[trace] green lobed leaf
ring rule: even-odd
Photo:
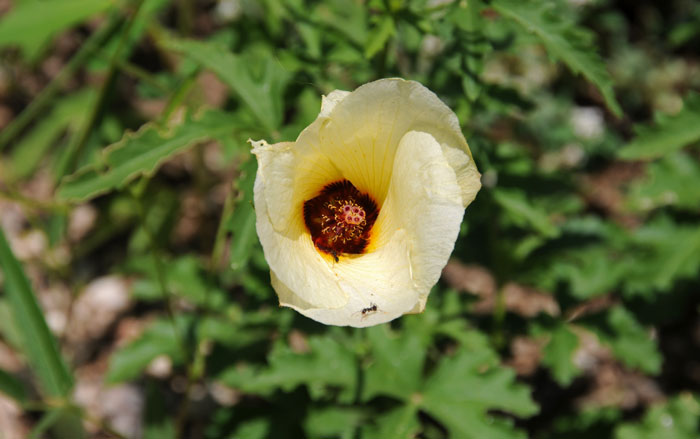
[[[615,439],[697,439],[700,425],[700,403],[697,397],[689,394],[681,394],[664,403],[656,405],[649,410],[641,421],[624,423],[618,426],[615,431]]]
[[[403,334],[391,333],[386,325],[372,327],[367,329],[367,334],[372,346],[373,360],[366,369],[362,397],[363,401],[367,401],[379,395],[389,395],[401,400],[409,400],[411,395],[418,391],[420,386],[423,366],[425,359],[425,343],[420,337]]]
[[[647,159],[654,159],[665,155],[683,147],[700,141],[700,94],[692,93],[685,99],[683,108],[678,114],[661,118],[658,123],[653,126],[641,125],[637,126],[637,135],[633,141],[619,150],[619,157],[626,160]]]
[[[171,39],[166,42],[168,48],[183,53],[186,57],[211,70],[235,92],[250,109],[266,130],[270,131],[280,128],[282,121],[282,115],[284,106],[282,101],[283,93],[290,76],[288,72],[284,70],[270,53],[249,53],[241,55],[232,53],[224,47],[212,42],[202,42],[191,40],[181,40]],[[258,71],[253,71],[256,66]]]
[[[512,20],[529,32],[537,36],[547,50],[549,55],[564,62],[574,73],[580,73],[595,85],[600,91],[608,108],[618,117],[622,115],[622,110],[615,98],[612,81],[603,61],[595,49],[592,33],[586,29],[564,21],[557,15],[553,14],[548,3],[542,2],[511,0],[497,0],[491,4],[500,14]]]
[[[555,253],[552,269],[553,281],[550,288],[555,288],[557,280],[563,280],[569,283],[571,294],[580,299],[587,299],[608,293],[618,286],[627,273],[627,265],[623,263],[614,263],[614,250],[605,244],[595,244],[565,252],[561,251],[557,256]]]
[[[537,406],[531,401],[528,387],[515,383],[514,371],[499,366],[499,358],[473,330],[474,336],[466,338],[466,342],[453,357],[444,357],[429,377],[424,380],[423,373],[428,338],[423,332],[431,330],[423,326],[422,319],[416,319],[416,323],[408,322],[406,331],[399,333],[391,333],[386,325],[366,329],[372,346],[372,360],[366,370],[362,398],[365,402],[380,395],[393,397],[403,402],[403,406],[399,407],[380,421],[409,432],[416,430],[418,410],[425,411],[442,423],[450,432],[451,437],[467,438],[524,438],[523,433],[516,430],[507,419],[489,414],[492,410],[504,411],[520,416],[528,416],[537,412]],[[380,424],[366,430],[371,435],[380,431],[387,433],[390,427]],[[452,325],[439,324],[436,329],[440,332],[451,332]]]
[[[579,345],[579,338],[565,323],[560,322],[553,328],[549,328],[541,330],[541,335],[548,334],[549,339],[543,351],[542,363],[550,368],[552,375],[556,382],[563,386],[568,386],[581,372],[573,362],[573,357]]]
[[[308,437],[321,438],[323,437],[352,438],[356,428],[363,419],[363,414],[360,409],[353,407],[332,407],[312,408],[304,421],[304,429]]]
[[[114,5],[114,0],[62,0],[61,1],[39,2],[31,1],[17,2],[11,10],[0,20],[0,47],[11,45],[18,45],[29,58],[34,58],[43,44],[57,33],[83,21],[89,17]]]
[[[559,229],[553,224],[545,211],[536,207],[528,201],[524,193],[520,191],[509,189],[494,189],[493,194],[494,200],[503,207],[511,219],[519,225],[528,226],[547,238],[553,238],[559,236]]]
[[[383,439],[395,437],[398,438],[410,438],[417,437],[421,427],[417,416],[417,405],[407,404],[372,417],[370,424],[363,429],[362,439]]]
[[[73,379],[60,354],[56,340],[47,325],[36,299],[35,294],[27,278],[21,265],[12,252],[1,228],[0,230],[0,267],[4,275],[4,289],[7,300],[16,322],[21,322],[17,329],[22,341],[22,346],[29,363],[41,383],[43,391],[49,396],[58,397],[67,397],[73,385]]]
[[[281,344],[276,345],[268,357],[269,367],[255,369],[251,367],[232,367],[224,371],[218,378],[227,385],[238,388],[245,392],[267,395],[279,389],[289,392],[300,385],[306,385],[313,398],[318,398],[325,394],[329,386],[343,388],[341,399],[348,401],[353,397],[356,386],[357,375],[354,355],[344,346],[331,338],[325,337],[312,337],[307,340],[311,351],[303,354],[293,352],[290,348]]]
[[[669,206],[696,211],[700,208],[700,163],[689,155],[681,151],[677,151],[667,155],[660,159],[649,164],[647,168],[647,176],[634,182],[631,186],[626,202],[632,209],[646,211],[660,207]]]
[[[609,345],[617,358],[627,365],[639,369],[648,374],[656,374],[660,372],[663,358],[649,332],[636,319],[630,311],[620,306],[616,306],[605,312],[602,321],[593,320],[584,325],[594,331],[602,342]]]
[[[528,417],[538,412],[537,406],[532,400],[527,386],[515,383],[515,375],[512,370],[493,364],[493,356],[490,350],[482,351],[468,351],[462,348],[454,356],[445,358],[426,382],[420,400],[420,407],[443,423],[452,436],[467,439],[496,438],[525,438],[525,434],[512,427],[512,422],[489,413],[494,410],[504,411],[519,416]]]
[[[676,282],[682,279],[691,279],[696,277],[700,271],[700,226],[696,224],[679,224],[666,217],[660,217],[635,230],[630,240],[628,254],[625,259],[626,273],[624,277],[624,290],[628,295],[643,294],[648,294],[653,291],[667,291]]]
[[[692,279],[700,270],[700,228],[694,223],[677,223],[666,216],[658,216],[635,230],[630,231],[601,221],[597,225],[590,223],[584,227],[595,227],[589,230],[566,230],[564,236],[569,238],[586,236],[589,242],[593,236],[597,241],[584,246],[577,244],[567,248],[559,248],[531,267],[528,279],[544,289],[555,290],[561,282],[566,282],[572,295],[579,299],[585,299],[612,292],[620,287],[626,296],[643,296],[650,298],[655,294],[669,290],[674,283],[684,279]]]
[[[136,133],[128,133],[118,142],[104,149],[101,156],[103,167],[96,165],[82,169],[62,181],[57,191],[57,199],[69,201],[84,201],[117,188],[121,188],[138,176],[145,174],[150,175],[168,158],[202,141],[216,137],[226,132],[232,131],[236,125],[236,120],[230,115],[219,111],[211,110],[198,117],[186,114],[183,120],[165,129],[161,129],[152,123],[145,124]]]

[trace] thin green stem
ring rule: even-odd
[[[63,214],[67,213],[70,205],[61,203],[49,201],[39,201],[22,194],[17,190],[8,186],[0,191],[0,198],[15,202],[16,202],[27,208],[37,210]]]
[[[227,223],[232,213],[233,209],[235,195],[233,190],[230,187],[225,202],[218,227],[210,261],[210,268],[213,273],[221,266],[221,260],[224,250]]]
[[[504,290],[503,286],[499,285],[498,284],[496,292],[496,298],[494,308],[494,313],[493,317],[494,321],[493,340],[495,346],[500,349],[500,348],[504,347],[506,341],[504,327],[506,312],[506,307]]]
[[[135,0],[135,6],[120,37],[115,51],[111,58],[108,68],[107,74],[100,88],[97,100],[90,113],[86,123],[80,133],[74,149],[71,154],[67,159],[66,171],[70,171],[74,166],[82,150],[87,142],[94,127],[98,122],[107,99],[108,93],[116,74],[118,64],[132,27],[139,12],[145,0]]]
[[[176,320],[172,296],[169,291],[167,284],[165,273],[160,256],[156,238],[148,226],[147,222],[146,213],[140,195],[137,195],[135,190],[131,190],[136,204],[137,215],[149,243],[156,273],[156,276],[162,297],[166,305],[166,312],[175,332],[175,337],[183,359],[188,359],[186,346]]]
[[[86,412],[84,408],[68,400],[60,399],[47,399],[43,400],[35,400],[25,401],[21,403],[22,409],[26,411],[34,411],[60,413],[60,411],[71,412],[87,422],[96,426],[105,433],[117,439],[127,439],[127,437],[115,430],[106,422],[103,419],[95,417]],[[40,428],[35,430],[34,435],[40,435],[44,429]]]
[[[190,73],[187,77],[182,80],[177,89],[168,102],[160,118],[160,123],[165,123],[170,118],[173,113],[180,105],[185,98],[187,94],[195,83],[195,81],[200,69],[198,68]]]
[[[0,152],[31,123],[52,100],[66,82],[103,43],[106,39],[116,28],[120,21],[121,14],[115,13],[110,15],[106,24],[88,38],[78,51],[63,68],[58,74],[29,104],[11,123],[0,132]]]
[[[191,394],[194,384],[203,377],[206,369],[206,358],[208,351],[208,340],[201,340],[197,345],[194,357],[188,368],[187,378],[187,382],[184,395],[177,413],[175,422],[176,438],[184,438],[184,430],[188,415],[191,402]]]
[[[194,17],[195,13],[194,3],[190,0],[177,0],[177,21],[178,27],[180,34],[184,36],[188,36],[192,33],[193,25],[192,18]]]
[[[138,66],[123,59],[117,59],[116,65],[120,71],[121,71],[145,82],[157,89],[161,92],[166,94],[170,92],[170,90],[160,82],[154,78],[152,74],[146,70]],[[108,61],[110,60],[109,56],[101,51],[97,53],[101,59]]]
[[[499,244],[499,225],[497,221],[491,221],[488,227],[489,247],[489,255],[491,262],[492,272],[496,282],[496,295],[493,313],[492,342],[497,349],[504,347],[506,343],[505,325],[506,309],[504,286],[507,275],[508,256],[503,250]],[[498,209],[495,204],[491,204],[490,208],[491,212],[490,218],[498,218]]]

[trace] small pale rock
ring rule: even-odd
[[[166,355],[159,355],[151,361],[145,371],[150,375],[154,377],[162,379],[167,377],[171,375],[172,371],[172,360]]]
[[[604,129],[604,121],[602,109],[595,107],[574,107],[571,111],[570,121],[575,135],[583,139],[596,139],[602,136]]]
[[[95,339],[101,336],[120,314],[129,308],[131,304],[128,288],[128,282],[124,278],[117,276],[105,276],[92,281],[75,301],[69,324],[68,335],[70,340],[74,342],[89,339]]]
[[[223,406],[232,406],[238,403],[241,397],[241,393],[238,391],[219,382],[213,382],[209,387],[209,391],[213,399],[217,402]]]
[[[97,209],[93,206],[89,204],[84,204],[79,206],[78,206],[71,211],[68,226],[68,235],[71,241],[76,242],[83,238],[94,227],[98,214]]]

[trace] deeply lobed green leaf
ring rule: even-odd
[[[607,70],[604,62],[598,54],[592,42],[592,33],[585,29],[566,22],[550,11],[550,5],[546,2],[507,0],[497,0],[491,4],[499,13],[513,21],[538,37],[547,50],[549,55],[563,62],[575,73],[580,73],[595,85],[600,91],[609,109],[618,117],[622,115],[622,111],[615,97],[612,81]]]

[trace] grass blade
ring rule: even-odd
[[[19,262],[13,254],[3,232],[0,228],[0,266],[4,275],[4,290],[11,310],[17,321],[22,323],[17,329],[23,341],[24,352],[33,370],[39,378],[44,392],[48,395],[54,397],[66,397],[72,388],[73,383],[72,378],[59,352],[57,343],[49,329],[39,307],[33,290]]]

